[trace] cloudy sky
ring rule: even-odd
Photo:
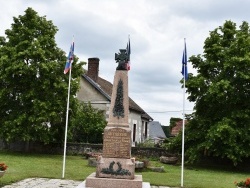
[[[131,46],[131,69],[129,72],[129,96],[146,111],[155,120],[164,125],[168,125],[170,117],[182,117],[183,103],[183,91],[181,87],[180,81],[182,77],[181,72],[181,62],[184,45],[184,38],[186,38],[188,57],[192,55],[202,54],[204,41],[209,36],[209,32],[222,25],[227,19],[235,22],[238,26],[244,21],[250,22],[250,0],[10,0],[0,0],[0,36],[4,36],[5,30],[10,28],[13,22],[13,18],[23,14],[28,7],[32,7],[41,16],[45,16],[57,26],[59,30],[56,36],[56,40],[59,47],[68,53],[73,34],[75,39],[75,54],[83,61],[87,62],[88,58],[92,57],[96,57],[100,58],[100,76],[112,83],[116,66],[114,55],[120,49],[125,48],[128,41],[128,36],[130,36]],[[185,100],[185,109],[186,113],[191,113],[193,108],[193,104]],[[195,71],[189,63],[188,68],[190,72],[195,74]]]

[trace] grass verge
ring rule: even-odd
[[[0,180],[0,187],[28,178],[34,177],[47,178],[52,178],[61,179],[62,175],[62,166],[63,156],[55,155],[27,154],[13,153],[0,151],[0,163],[3,162],[8,165],[8,169],[4,176]],[[226,170],[211,168],[192,167],[192,168],[184,168],[184,188],[235,188],[234,181],[238,181],[246,179],[250,174],[246,172],[238,172],[230,170]],[[148,169],[135,173],[142,174],[143,180],[144,182],[148,182],[152,185],[179,187],[181,179],[181,167],[178,166],[162,164],[157,161],[150,161],[150,166],[164,166],[165,172],[153,172]],[[82,181],[93,172],[95,172],[95,167],[91,167],[87,165],[88,162],[80,156],[67,156],[66,161],[65,179],[68,179]]]

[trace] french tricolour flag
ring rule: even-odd
[[[67,73],[71,68],[73,62],[74,56],[74,40],[71,45],[70,50],[68,55],[67,60],[65,65],[64,74],[68,74]]]

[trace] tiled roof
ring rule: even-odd
[[[180,121],[176,122],[175,126],[173,127],[171,131],[171,135],[175,136],[179,134],[178,133],[182,130],[183,122],[181,119]],[[186,126],[187,120],[184,121],[184,122]]]
[[[160,123],[157,121],[151,121],[153,122],[149,122],[149,136],[152,138],[166,138],[166,136],[162,128]]]
[[[110,101],[111,99],[113,84],[112,84],[108,81],[100,77],[98,77],[97,82],[95,82],[90,78],[87,75],[83,75],[83,79],[84,78],[88,81],[101,93]],[[153,118],[151,117],[138,105],[129,97],[129,106],[130,110],[133,110],[138,112],[141,113],[143,119],[144,118],[149,120],[153,120]]]

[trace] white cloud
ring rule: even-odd
[[[231,20],[239,25],[244,20],[250,22],[250,13],[248,9],[250,6],[250,1],[246,0],[222,0],[218,1],[210,0],[191,0],[187,1],[181,0],[128,0],[124,1],[110,0],[56,0],[46,1],[34,0],[30,1],[20,0],[12,0],[10,1],[0,0],[1,6],[0,21],[1,19],[0,36],[4,35],[4,31],[10,28],[13,22],[13,18],[23,14],[28,7],[32,7],[41,16],[46,15],[47,19],[52,21],[59,29],[56,37],[57,45],[67,53],[69,48],[72,37],[74,34],[76,46],[75,52],[82,62],[91,57],[100,57],[100,76],[112,82],[116,66],[114,56],[121,48],[125,48],[128,40],[128,35],[130,35],[131,45],[131,70],[129,73],[129,90],[130,96],[146,111],[155,113],[149,113],[155,120],[160,121],[163,125],[168,125],[170,117],[182,117],[183,95],[180,82],[181,76],[181,62],[184,40],[186,37],[188,56],[202,54],[203,50],[204,41],[209,35],[209,31],[214,29],[223,24],[225,20]],[[186,110],[192,109],[193,105],[186,100]],[[189,72],[195,73],[195,70],[189,65]]]

